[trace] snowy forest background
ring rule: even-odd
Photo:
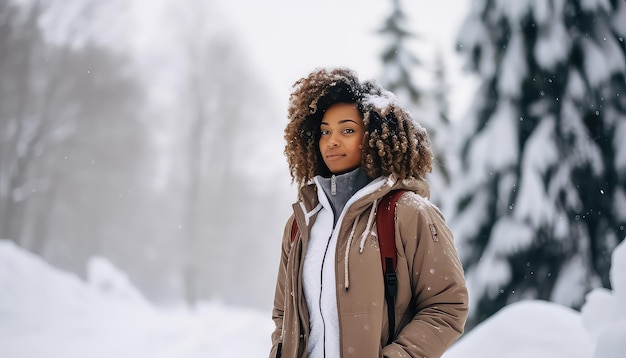
[[[59,268],[84,277],[90,257],[103,256],[116,265],[151,302],[164,306],[185,302],[192,308],[202,301],[223,302],[270,312],[281,232],[295,196],[282,153],[288,86],[277,90],[234,27],[219,12],[219,2],[158,0],[150,10],[139,1],[0,0],[0,239],[9,240]],[[626,3],[622,0],[470,1],[453,44],[432,44],[416,30],[413,3],[388,0],[369,27],[370,46],[378,53],[367,60],[376,66],[377,79],[396,94],[430,133],[439,163],[431,175],[432,200],[441,207],[452,228],[466,272],[472,302],[468,331],[506,306],[521,300],[540,299],[580,310],[587,294],[597,287],[611,288],[609,273],[612,251],[626,236]],[[450,59],[442,47],[451,45],[473,80],[471,104],[460,114],[454,88],[465,83],[448,74]],[[158,25],[148,39],[133,35],[143,23],[136,15],[149,13]],[[293,49],[324,47],[313,39],[303,37]],[[292,66],[292,82],[314,68]]]

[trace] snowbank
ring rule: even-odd
[[[505,307],[489,319],[462,337],[460,341],[445,354],[445,358],[479,357],[484,358],[501,357],[566,358],[590,358],[592,353],[592,343],[579,315],[576,311],[557,304],[543,301],[522,301]]]
[[[582,308],[581,313],[553,303],[541,301],[523,301],[507,306],[460,339],[446,354],[444,358],[478,357],[485,358],[511,358],[522,357],[545,358],[618,358],[623,357],[626,350],[626,270],[626,240],[613,251],[610,276],[613,290],[597,289],[587,295],[585,304]]]
[[[15,246],[12,242],[0,239],[0,357],[5,358],[58,358],[163,357],[182,358],[191,357],[265,357],[270,347],[269,337],[273,326],[269,313],[230,308],[223,305],[204,303],[194,312],[184,309],[159,309],[149,304],[129,282],[125,275],[116,270],[109,262],[102,258],[93,259],[88,266],[87,282],[81,281],[77,276],[52,268],[40,258]]]
[[[626,354],[626,256],[626,241],[624,241],[612,252],[612,264],[610,274],[611,285],[614,290],[596,289],[587,295],[585,304],[581,310],[582,319],[591,337],[596,343],[593,358],[623,358]]]

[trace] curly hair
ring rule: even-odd
[[[285,129],[286,146],[284,152],[287,158],[292,178],[299,186],[303,186],[316,175],[327,176],[331,174],[324,162],[319,150],[320,128],[322,117],[328,108],[337,103],[354,103],[362,117],[365,128],[363,143],[362,166],[370,178],[394,174],[400,179],[413,178],[424,178],[432,169],[433,156],[429,136],[425,129],[412,119],[409,113],[399,105],[394,94],[384,89],[373,81],[359,81],[357,74],[348,68],[321,69],[316,70],[295,82],[290,98],[288,110],[289,122]]]

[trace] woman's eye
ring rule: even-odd
[[[350,134],[355,132],[355,130],[351,128],[347,128],[343,130],[343,133],[346,134]]]
[[[326,130],[321,130],[321,135],[329,135],[330,133],[330,131]]]

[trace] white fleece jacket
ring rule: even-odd
[[[315,358],[321,357],[330,358],[340,358],[339,331],[336,292],[335,260],[337,241],[337,235],[333,228],[333,212],[327,197],[318,180],[315,178],[319,202],[322,206],[313,224],[304,261],[303,274],[303,289],[310,319],[310,332],[307,350],[308,357]],[[344,214],[356,200],[374,191],[383,185],[384,181],[379,179],[373,181],[355,193],[347,202],[337,222],[336,227],[340,227]]]

